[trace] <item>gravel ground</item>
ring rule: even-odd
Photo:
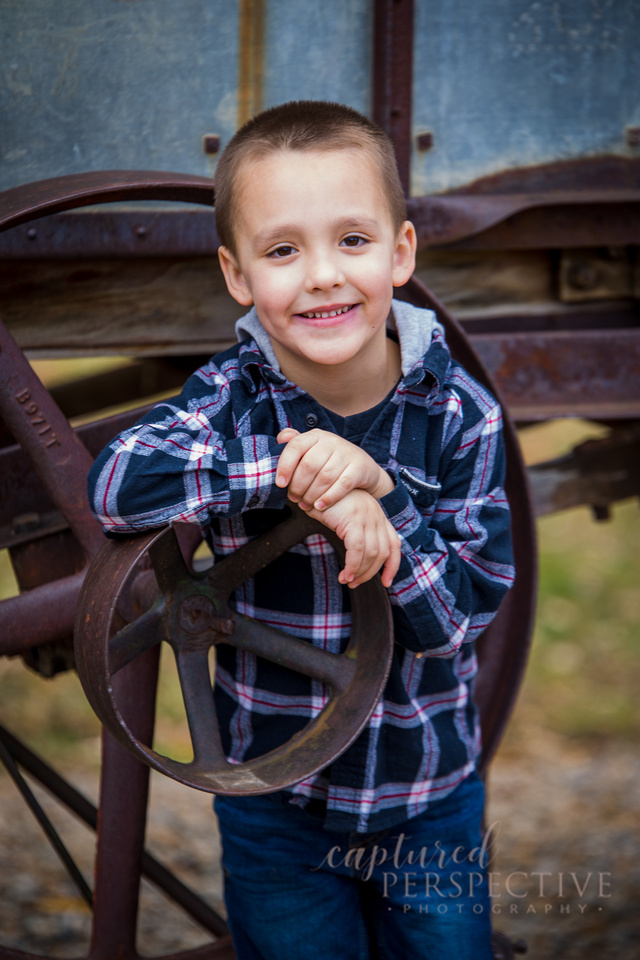
[[[532,960],[585,960],[636,960],[640,954],[640,915],[637,905],[640,882],[640,756],[630,747],[578,748],[546,735],[522,754],[501,756],[493,763],[489,785],[488,823],[493,824],[493,877],[495,926],[515,939],[526,940]],[[0,776],[0,944],[49,957],[80,957],[87,953],[91,917],[6,774]],[[217,834],[209,797],[153,774],[147,845],[153,852],[222,913]],[[208,943],[209,937],[147,882],[143,884],[138,948],[143,955],[158,956]],[[92,833],[52,802],[44,791],[37,791],[87,878],[92,875]],[[96,798],[97,778],[82,771],[66,771],[70,780],[91,798]]]

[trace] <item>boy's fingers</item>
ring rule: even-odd
[[[334,456],[321,441],[306,451],[303,457],[299,460],[289,481],[289,490],[309,505],[315,505],[316,501],[322,498],[325,491],[331,487],[344,471],[344,465],[339,457]],[[339,496],[334,498],[334,502],[341,498]]]
[[[401,559],[401,541],[395,530],[390,536],[390,552],[388,557],[384,564],[381,576],[382,583],[387,588],[391,587],[394,578],[398,571]]]
[[[366,527],[366,536],[362,551],[360,563],[355,572],[355,576],[349,581],[349,586],[353,588],[371,579],[380,569],[388,553],[388,546],[383,531],[379,530],[377,524]]]
[[[311,433],[301,434],[291,428],[286,428],[275,437],[278,442],[286,442],[287,445],[279,457],[275,484],[280,487],[284,487],[289,484],[299,462],[310,447],[317,442]],[[295,434],[287,441],[280,439],[289,431]]]
[[[299,435],[300,432],[291,427],[287,427],[279,432],[276,438],[276,443],[287,443],[295,437]]]
[[[344,568],[339,577],[340,582],[350,584],[358,578],[364,567],[368,566],[367,559],[368,544],[367,543],[367,531],[361,528],[361,532],[355,533],[349,532],[344,540],[345,548],[346,551]]]
[[[325,490],[318,493],[313,489],[314,485],[310,488],[309,493],[314,494],[319,498],[314,501],[314,507],[321,511],[336,504],[349,492],[355,488],[354,480],[346,469],[342,471]]]

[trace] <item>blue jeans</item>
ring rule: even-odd
[[[325,831],[321,821],[276,795],[214,798],[222,838],[227,912],[238,960],[420,960],[492,960],[486,852],[482,847],[481,824],[484,794],[483,784],[474,773],[446,798],[433,804],[425,813],[391,829],[370,834]]]

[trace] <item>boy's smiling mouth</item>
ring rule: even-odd
[[[333,308],[329,308],[322,310],[302,312],[297,314],[305,319],[312,320],[317,320],[334,318],[342,315],[350,311],[356,305],[352,304]]]

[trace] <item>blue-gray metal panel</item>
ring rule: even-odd
[[[239,19],[241,5],[219,0],[139,0],[130,3],[119,0],[30,0],[29,4],[0,0],[0,189],[61,174],[104,169],[161,169],[207,175],[215,173],[215,159],[202,152],[202,135],[219,133],[223,147],[236,129],[238,119]],[[265,107],[296,98],[337,99],[369,113],[370,89],[372,13],[369,0],[327,0],[321,5],[303,5],[297,0],[273,0],[265,9],[264,83],[257,95]]]
[[[371,113],[371,57],[373,18],[372,0],[322,0],[321,4],[297,0],[272,0],[266,3],[264,82],[264,106],[268,107],[294,99],[319,99],[339,101],[367,114]]]
[[[84,0],[0,0],[0,189],[60,174],[112,168],[163,169],[213,175],[215,160],[202,153],[202,134],[219,133],[223,146],[235,130],[238,117],[239,5],[219,0]],[[418,195],[447,189],[508,167],[608,152],[630,155],[639,150],[625,143],[624,126],[640,126],[640,0],[555,0],[551,3],[515,0],[416,0],[414,131],[433,130],[435,147],[427,153],[414,153],[413,193]],[[296,0],[265,0],[263,106],[303,97],[337,99],[370,113],[372,6],[371,0],[325,0],[319,5]]]
[[[101,169],[160,169],[208,175],[213,172],[213,160],[202,152],[202,135],[217,132],[226,142],[236,128],[236,113],[238,13],[236,5],[225,0],[81,0],[0,0],[0,189],[52,176]]]
[[[412,193],[420,195],[446,190],[506,168],[606,153],[635,156],[639,149],[626,145],[625,126],[640,126],[640,2],[636,0],[552,0],[416,0],[413,128],[416,133],[429,130],[434,134],[434,149],[413,155]]]

